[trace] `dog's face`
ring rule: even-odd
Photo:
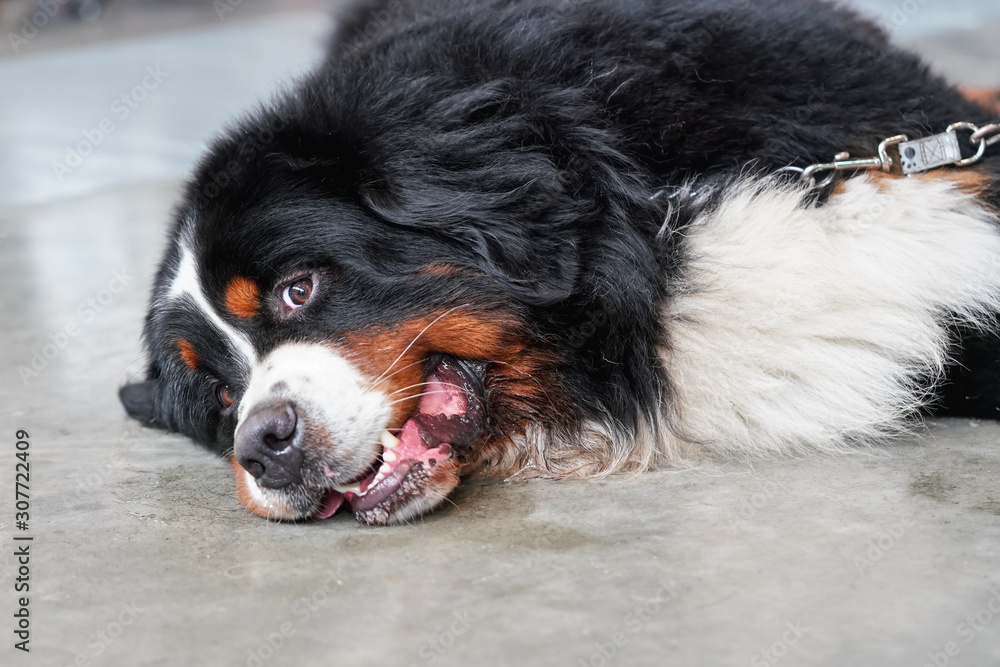
[[[232,452],[240,500],[254,513],[277,519],[327,518],[345,501],[362,522],[378,524],[404,521],[440,503],[466,470],[487,465],[505,455],[507,441],[531,422],[547,419],[559,410],[556,352],[544,343],[505,289],[478,265],[476,255],[442,231],[381,221],[343,182],[356,183],[338,171],[336,188],[326,187],[328,172],[275,157],[275,148],[242,160],[241,177],[214,191],[221,168],[239,158],[239,144],[222,142],[198,172],[183,205],[154,289],[145,331],[150,360],[148,381],[124,387],[121,398],[132,417],[183,433],[222,453]]]

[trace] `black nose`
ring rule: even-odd
[[[259,486],[272,489],[279,489],[302,480],[300,471],[303,458],[299,435],[298,418],[293,405],[289,401],[254,407],[235,433],[235,454],[239,464],[256,479]]]

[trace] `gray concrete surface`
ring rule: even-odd
[[[963,421],[933,422],[923,436],[854,458],[735,463],[705,462],[693,469],[586,483],[471,483],[446,508],[410,526],[369,530],[342,516],[321,524],[278,525],[249,516],[237,505],[228,466],[182,438],[142,429],[125,420],[114,391],[139,366],[141,317],[177,186],[206,141],[225,121],[314,60],[326,25],[323,13],[304,7],[241,20],[138,31],[142,39],[42,38],[0,61],[0,534],[0,663],[7,665],[762,665],[1000,665],[1000,596],[1000,425]],[[917,9],[896,31],[900,39],[925,51],[940,70],[967,83],[1000,85],[1000,12],[995,2],[913,2]],[[31,535],[31,654],[14,650],[15,536]],[[31,433],[31,514],[27,533],[14,526],[15,430]],[[61,181],[51,165],[108,117],[115,126]],[[120,120],[111,106],[157,66],[169,74]],[[61,343],[36,375],[18,373],[52,340]],[[893,4],[864,0],[871,13],[891,16]]]

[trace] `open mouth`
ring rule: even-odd
[[[428,375],[417,408],[395,435],[386,430],[381,435],[381,452],[367,472],[352,483],[336,486],[324,495],[313,518],[324,519],[333,516],[345,501],[358,516],[379,509],[388,511],[405,504],[410,497],[419,496],[438,468],[450,467],[452,471],[463,461],[482,432],[486,421],[481,363],[443,356]]]

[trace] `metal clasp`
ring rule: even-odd
[[[870,158],[852,158],[848,152],[842,152],[835,155],[832,162],[814,164],[802,170],[801,179],[807,182],[811,189],[824,188],[834,183],[842,171],[879,170],[888,173],[894,164],[892,157],[888,154],[888,147],[908,140],[907,135],[896,135],[883,140],[878,147],[878,156]],[[821,181],[817,181],[816,175],[827,171],[831,173]]]
[[[901,134],[886,138],[878,145],[878,156],[870,158],[852,158],[848,152],[837,153],[831,162],[813,164],[804,168],[789,166],[778,169],[775,173],[793,172],[812,189],[822,189],[834,184],[842,171],[878,170],[889,173],[897,165],[904,176],[947,165],[963,167],[979,162],[988,147],[1000,142],[1000,121],[980,127],[972,123],[958,122],[950,124],[944,133],[921,138],[910,141],[907,135]],[[962,158],[957,135],[960,130],[971,131],[970,144],[977,147],[977,153],[967,158]],[[899,156],[898,161],[889,155],[889,147],[899,145]],[[818,181],[818,175],[830,173]]]

